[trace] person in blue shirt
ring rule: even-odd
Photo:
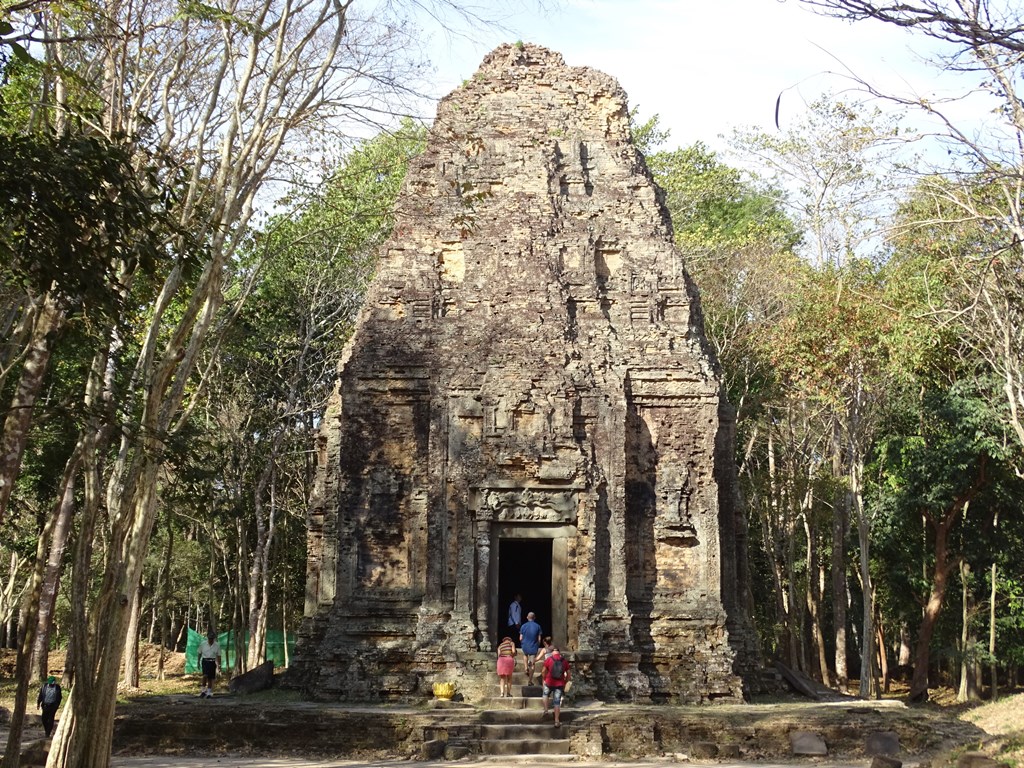
[[[522,625],[520,632],[520,643],[524,656],[527,685],[533,685],[534,662],[538,652],[543,629],[535,620],[535,613],[531,611],[527,615],[527,622]]]

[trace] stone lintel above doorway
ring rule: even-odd
[[[578,489],[571,487],[533,487],[478,487],[471,490],[471,505],[475,519],[480,521],[538,523],[576,524],[578,502]]]

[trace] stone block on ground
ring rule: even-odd
[[[444,758],[447,760],[458,760],[468,756],[470,752],[469,748],[465,746],[446,746],[444,753]]]
[[[50,739],[46,738],[26,742],[22,744],[20,760],[20,766],[27,768],[33,766],[45,766],[47,760],[50,743]]]
[[[896,758],[886,755],[875,755],[872,760],[870,768],[902,768],[902,761]]]
[[[720,759],[728,759],[732,760],[739,759],[740,755],[740,748],[739,744],[724,744],[719,747],[719,753],[718,755]]]
[[[268,689],[274,685],[274,663],[271,659],[247,672],[232,678],[229,683],[229,689],[232,693],[249,694]]]
[[[815,733],[807,731],[793,731],[789,734],[791,749],[791,753],[795,756],[822,756],[828,754],[827,745],[821,736]]]
[[[447,746],[447,742],[439,739],[424,741],[421,748],[420,757],[421,760],[438,760],[444,757]]]
[[[713,759],[718,757],[719,751],[717,744],[710,742],[695,742],[691,747],[691,756],[698,759]]]
[[[894,755],[899,753],[900,747],[899,736],[895,732],[889,731],[870,732],[866,738],[865,750],[868,755]]]

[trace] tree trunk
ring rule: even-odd
[[[905,621],[902,621],[900,625],[900,642],[897,666],[902,679],[907,679],[907,674],[911,667],[912,659],[911,636],[909,627]]]
[[[75,507],[75,479],[77,474],[81,455],[77,445],[75,451],[66,466],[63,477],[63,491],[55,515],[56,519],[53,530],[41,590],[38,620],[31,667],[36,670],[38,679],[42,681],[47,677],[49,669],[48,658],[53,615],[55,609],[61,574],[64,553],[71,527],[71,523]]]
[[[870,524],[864,504],[862,492],[863,464],[858,456],[851,463],[851,488],[858,526],[858,540],[860,551],[860,579],[862,584],[863,604],[863,622],[861,634],[861,663],[859,696],[866,699],[875,698],[879,695],[874,666],[875,652],[873,646],[875,634],[873,625],[874,621],[873,588],[870,572]]]
[[[987,456],[983,454],[979,457],[973,484],[952,502],[941,518],[935,519],[923,514],[924,522],[934,530],[934,561],[930,583],[929,597],[922,612],[922,620],[915,649],[914,668],[908,699],[912,701],[927,699],[929,685],[928,677],[930,658],[930,644],[943,604],[953,563],[950,562],[948,549],[950,532],[953,526],[960,517],[966,517],[971,499],[983,487],[987,477]]]
[[[969,663],[968,652],[970,615],[968,601],[968,583],[969,567],[963,558],[959,560],[961,583],[961,621],[959,682],[956,700],[959,703],[964,703],[968,700],[969,676]]]
[[[282,615],[282,642],[283,664],[286,670],[289,666],[290,661],[288,645],[288,616],[287,612],[288,598],[288,587],[287,568],[284,574],[282,593],[281,607]]]
[[[33,327],[31,339],[22,364],[21,376],[11,400],[0,438],[0,525],[4,519],[14,485],[19,473],[24,452],[28,439],[35,403],[42,386],[49,364],[54,339],[63,324],[64,314],[51,294],[47,293],[43,298]]]
[[[779,519],[779,507],[775,466],[774,429],[768,428],[767,435],[768,490],[764,508],[763,545],[770,563],[773,582],[773,591],[776,607],[776,621],[772,623],[775,634],[775,646],[788,660],[788,633],[785,629],[788,617],[779,551],[781,547],[780,537],[778,533]]]
[[[813,498],[809,487],[804,507],[804,526],[806,542],[806,561],[805,565],[807,574],[806,603],[811,632],[812,648],[815,655],[815,663],[809,672],[826,686],[831,686],[824,636],[821,621],[821,598],[824,582],[824,568],[819,561],[817,542],[817,535],[810,525],[811,509]]]
[[[124,668],[123,682],[129,689],[137,689],[139,685],[139,629],[141,617],[141,608],[143,587],[141,583],[135,591],[132,599],[125,641]]]
[[[264,497],[272,485],[277,449],[281,439],[279,432],[274,438],[266,463],[254,490],[254,515],[257,535],[255,545],[252,551],[248,583],[248,622],[247,669],[253,669],[261,663],[265,654],[264,640],[268,607],[266,590],[264,584],[268,574],[270,546],[272,541],[274,524],[273,499],[270,500],[270,511],[265,515],[266,504]],[[264,638],[261,638],[261,626]]]
[[[106,768],[109,764],[115,712],[117,686],[132,608],[133,596],[138,591],[145,556],[154,516],[158,463],[151,458],[161,455],[156,445],[149,445],[144,452],[147,457],[140,469],[135,492],[112,517],[115,521],[99,596],[94,605],[93,622],[106,630],[94,635],[92,644],[80,643],[79,658],[92,663],[79,663],[68,706],[52,745],[49,765],[78,766],[85,768]]]
[[[970,564],[962,557],[960,563],[960,571],[962,590],[962,612],[961,657],[960,684],[958,688],[957,701],[961,703],[980,700],[978,681],[978,674],[979,666],[976,653],[977,639],[971,626],[971,620],[974,608],[973,601],[973,594],[970,589],[971,573]]]
[[[914,666],[908,698],[912,701],[927,699],[929,683],[928,676],[930,661],[930,643],[941,611],[948,585],[948,578],[952,565],[948,559],[948,523],[942,521],[936,528],[934,549],[935,561],[930,580],[929,596],[924,606],[914,654]]]
[[[848,489],[844,488],[838,491],[833,513],[832,538],[831,579],[834,626],[833,630],[835,650],[835,686],[840,692],[848,691],[847,650],[847,615],[846,611],[848,596],[846,573],[846,531],[849,518],[850,498]],[[842,443],[839,422],[835,419],[833,429],[832,475],[838,480],[845,476],[841,452]]]
[[[989,611],[989,647],[991,690],[990,700],[995,701],[999,698],[998,679],[998,664],[996,658],[996,615],[997,593],[997,565],[993,562],[991,566],[991,587]]]
[[[15,622],[24,589],[18,589],[18,584],[21,583],[20,572],[27,559],[12,551],[10,556],[7,576],[0,588],[0,621],[4,626],[4,642],[1,648],[10,646],[17,647],[16,643],[12,643],[9,639],[15,636],[14,628]]]
[[[882,683],[881,690],[885,693],[890,693],[890,678],[888,652],[882,622],[876,618],[876,629],[879,667],[881,675]]]
[[[166,516],[167,522],[167,545],[162,570],[161,568],[162,582],[158,588],[158,597],[156,601],[159,607],[160,648],[157,673],[158,679],[162,681],[165,677],[165,660],[169,638],[170,619],[167,614],[171,588],[171,571],[174,543],[174,529],[172,515],[168,512]]]
[[[54,522],[52,517],[46,522],[37,542],[36,558],[31,578],[28,603],[25,610],[24,635],[19,646],[16,663],[16,685],[14,705],[7,728],[7,743],[3,758],[3,768],[19,768],[21,747],[26,710],[29,702],[33,651],[37,626],[42,583],[44,576],[47,549]]]

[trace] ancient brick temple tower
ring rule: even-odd
[[[319,444],[318,496],[310,515],[306,618],[289,680],[326,698],[363,699],[429,695],[432,681],[454,680],[467,697],[494,693],[493,648],[506,624],[507,607],[515,592],[575,661],[577,690],[600,698],[689,702],[741,699],[750,635],[743,613],[744,530],[735,511],[728,409],[720,402],[718,378],[704,340],[697,294],[684,269],[662,199],[630,137],[626,97],[614,79],[590,69],[567,67],[560,55],[533,45],[504,45],[488,55],[473,78],[441,102],[425,153],[413,163],[397,205],[397,223],[339,369],[339,386],[327,409]]]

